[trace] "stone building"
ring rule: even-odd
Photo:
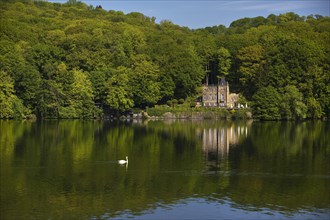
[[[209,84],[207,78],[205,84],[203,84],[202,91],[202,98],[200,103],[196,103],[200,106],[207,107],[216,107],[229,108],[233,108],[237,107],[238,99],[238,94],[232,93],[230,93],[229,88],[229,84],[225,79],[225,77],[221,77],[221,79],[219,83],[215,84]]]

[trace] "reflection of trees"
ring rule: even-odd
[[[249,204],[254,207],[265,207],[268,203],[279,207],[268,207],[274,210],[281,206],[294,210],[309,205],[326,208],[330,201],[325,195],[329,194],[329,182],[327,178],[329,167],[326,162],[330,154],[328,133],[330,128],[323,122],[283,123],[278,122],[263,123],[255,122],[251,125],[247,125],[243,122],[215,122],[197,121],[175,122],[166,125],[160,121],[130,125],[115,122],[71,121],[50,121],[37,123],[0,122],[1,164],[1,177],[1,212],[4,216],[46,218],[87,218],[93,215],[97,216],[107,212],[112,216],[118,211],[129,210],[137,214],[160,203],[173,203],[177,200],[195,195],[208,197],[229,198],[242,208]],[[123,158],[127,154],[131,159],[127,170],[114,162],[119,158]],[[205,169],[205,165],[211,165],[213,169]],[[31,214],[33,208],[39,211]]]
[[[12,121],[0,120],[0,146],[1,164],[9,164],[13,161],[11,161],[13,154],[20,155],[22,150],[20,149],[15,151],[15,146],[17,142],[26,130],[29,131],[31,128],[31,123],[27,122],[16,121]]]
[[[318,121],[310,122],[265,122],[253,123],[248,138],[240,145],[231,151],[229,158],[231,162],[231,169],[237,171],[236,175],[231,176],[230,185],[230,189],[235,191],[231,198],[236,202],[242,204],[250,203],[258,207],[263,207],[265,203],[272,204],[275,206],[270,208],[281,209],[277,206],[284,206],[290,209],[295,209],[303,204],[307,207],[321,207],[325,208],[329,203],[329,197],[324,195],[329,195],[329,183],[327,174],[330,168],[327,162],[329,156],[330,142],[328,135],[329,131],[329,127],[326,123]]]

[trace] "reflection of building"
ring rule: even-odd
[[[238,144],[239,143],[239,139],[242,135],[246,136],[248,127],[246,126],[229,126],[231,127],[213,128],[205,128],[203,131],[203,151],[207,153],[207,156],[215,156],[215,155],[223,157],[227,155],[229,152],[229,146],[234,144]]]

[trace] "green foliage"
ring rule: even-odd
[[[0,71],[0,118],[10,118],[13,114],[13,110],[12,108],[13,102],[14,96],[13,98],[14,88],[13,81],[4,71]]]
[[[245,93],[247,97],[251,97],[251,95],[255,93],[256,87],[261,86],[257,84],[259,82],[255,79],[261,78],[260,74],[263,74],[263,67],[265,60],[264,62],[263,54],[264,52],[262,46],[258,45],[254,45],[252,46],[244,47],[240,49],[237,56],[239,64],[239,66],[240,80],[244,88],[246,88],[243,92]]]
[[[176,117],[181,118],[192,118],[197,117],[195,118],[212,119],[226,119],[232,117],[228,111],[229,110],[218,108],[197,108],[193,107],[188,103],[173,106],[172,102],[173,100],[170,101],[172,108],[168,105],[157,105],[151,108],[147,108],[146,110],[149,116],[155,116],[162,117],[164,114],[169,112],[175,115]],[[237,110],[240,111],[242,110]],[[244,118],[239,118],[242,119]]]
[[[178,104],[178,100],[177,99],[173,99],[172,102],[172,107],[174,107]]]
[[[176,99],[171,99],[173,100],[168,100],[166,104],[170,107],[174,108],[175,106],[176,108],[177,104],[182,104],[185,102],[183,101],[182,103],[178,103],[180,102]],[[182,98],[181,100],[183,100]]]
[[[255,93],[252,98],[254,104],[253,105],[253,114],[255,118],[267,120],[277,120],[281,118],[280,110],[281,98],[280,94],[278,92],[274,87],[270,86],[262,88]]]
[[[133,96],[130,90],[129,89],[129,77],[130,73],[129,72],[130,70],[124,67],[119,67],[118,69],[112,77],[107,80],[106,85],[106,104],[107,104],[112,108],[121,111],[125,111],[131,109],[134,105]]]
[[[259,119],[294,119],[330,117],[330,52],[328,47],[330,19],[319,15],[304,17],[289,12],[281,15],[271,15],[267,17],[245,18],[234,21],[229,28],[221,25],[194,30],[178,26],[167,20],[157,24],[154,19],[137,12],[126,14],[119,11],[104,11],[101,6],[94,8],[76,0],[71,0],[64,4],[41,1],[1,1],[0,60],[0,68],[10,79],[11,93],[15,98],[2,92],[2,117],[12,118],[18,115],[34,114],[43,118],[92,118],[103,114],[103,110],[124,111],[134,108],[144,108],[164,104],[171,100],[187,99],[201,95],[199,89],[207,73],[212,79],[210,83],[216,83],[220,77],[225,75],[230,84],[231,92],[240,93],[246,97],[246,102],[255,101],[254,110]],[[259,94],[271,85],[278,93],[284,96],[279,116],[276,108],[267,105],[272,103],[260,101],[274,98]],[[17,115],[11,103],[16,103]],[[170,101],[172,107],[177,104]],[[261,107],[266,109],[262,114]]]
[[[282,118],[287,119],[302,119],[306,118],[307,108],[302,99],[302,95],[299,91],[295,86],[286,86],[284,89],[284,93],[282,97],[281,108],[281,112]]]
[[[60,108],[64,105],[66,98],[67,100],[67,95],[63,92],[62,88],[63,87],[54,80],[43,80],[40,91],[39,92],[38,111],[38,115],[43,118],[59,118],[59,112]]]
[[[218,58],[218,65],[219,69],[218,69],[220,76],[225,76],[229,74],[229,72],[231,65],[230,53],[229,52],[226,48],[221,47],[217,52]]]
[[[153,105],[157,103],[160,99],[161,92],[160,91],[159,74],[159,70],[158,66],[149,61],[147,61],[145,57],[140,56],[135,58],[135,64],[134,68],[131,72],[129,82],[130,80],[130,91],[132,91],[135,105],[139,107],[143,107]]]
[[[250,110],[251,109],[235,109],[237,110],[232,110],[231,113],[231,118],[233,119],[237,119],[242,120],[251,119],[251,115],[252,117]]]
[[[160,117],[161,116],[167,112],[174,112],[172,108],[170,109],[169,105],[157,105],[152,108],[147,108],[146,111],[147,112],[149,116],[156,116]]]
[[[195,108],[196,106],[196,102],[194,101],[190,101],[189,103],[191,108]]]
[[[90,73],[89,74],[89,79],[91,82],[93,87],[93,91],[95,103],[104,103],[105,97],[105,90],[106,76],[105,71],[94,71]]]
[[[72,105],[64,107],[60,107],[59,112],[59,117],[65,119],[70,119],[79,118],[79,114],[76,110],[76,107]]]
[[[0,73],[0,119],[19,118],[23,118],[24,116],[24,107],[21,100],[14,94],[14,83],[10,76],[5,72],[1,70]]]
[[[314,98],[308,98],[307,101],[307,117],[310,118],[317,119],[321,118],[323,114],[322,112],[322,108],[319,102]]]
[[[92,83],[90,81],[87,76],[87,74],[79,70],[73,70],[73,74],[74,80],[72,85],[69,103],[69,107],[70,106],[74,108],[78,118],[92,118],[94,113],[94,108],[93,97],[94,99]]]
[[[239,94],[238,99],[238,103],[239,103],[245,106],[247,103],[248,105],[248,102],[246,98],[244,98],[246,97],[241,94]]]

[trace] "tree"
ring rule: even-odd
[[[304,39],[300,37],[292,36],[279,32],[273,33],[274,40],[268,42],[267,49],[264,56],[267,62],[266,66],[267,74],[268,72],[267,81],[273,86],[284,87],[291,84],[296,86],[301,83],[305,83],[305,80],[311,78],[308,76],[309,68],[312,66],[320,65],[320,63],[324,58],[324,53],[320,49],[315,43],[308,39]]]
[[[64,52],[60,47],[54,46],[50,44],[38,43],[29,49],[26,54],[28,63],[32,66],[34,66],[39,73],[44,77],[42,78],[51,79],[55,73],[58,66],[63,59],[64,61]]]
[[[38,104],[38,92],[40,91],[41,81],[41,77],[38,71],[33,67],[29,65],[19,65],[15,71],[14,77],[15,81],[15,88],[16,94],[23,102],[26,107],[34,111]]]
[[[175,84],[174,96],[177,98],[185,98],[192,95],[196,93],[196,89],[200,84],[204,76],[204,72],[203,68],[201,64],[201,60],[196,53],[192,47],[187,49],[180,50],[180,52],[176,51],[173,51],[173,56],[170,60],[166,65],[166,72],[170,75],[172,79]]]
[[[289,13],[285,13],[278,16],[278,20],[280,24],[281,23],[292,21],[303,21],[304,19],[303,17],[299,16],[299,15],[292,12],[287,12]]]
[[[229,72],[231,65],[231,56],[229,52],[226,48],[222,47],[217,51],[218,63],[218,70],[220,74],[220,78],[221,76],[225,76],[229,74]]]
[[[284,88],[284,92],[281,105],[281,112],[282,118],[287,119],[302,119],[306,118],[307,108],[303,101],[302,95],[296,87],[291,85],[289,85]]]
[[[9,75],[5,72],[1,70],[0,73],[0,119],[17,118],[22,118],[24,115],[24,107],[22,102],[14,93],[14,82]]]
[[[159,83],[160,81],[160,92],[161,102],[163,103],[167,100],[168,100],[172,99],[174,95],[175,85],[175,84],[171,76],[168,74],[160,72]]]
[[[323,115],[322,108],[320,104],[316,99],[311,97],[307,99],[307,105],[306,103],[307,109],[307,118],[318,119],[322,117]]]
[[[65,118],[93,118],[95,109],[93,99],[94,99],[92,83],[88,80],[87,74],[80,70],[74,69],[72,72],[74,80],[71,89],[70,94],[67,105],[61,107],[60,113],[60,117]]]
[[[60,116],[60,110],[61,108],[64,104],[67,99],[67,94],[63,93],[62,85],[58,83],[54,80],[42,80],[41,87],[38,93],[38,107],[37,114],[42,118],[59,118]]]
[[[66,4],[71,5],[75,5],[81,2],[77,0],[68,0],[66,3]]]
[[[106,104],[109,105],[111,109],[118,111],[124,111],[128,110],[134,106],[133,96],[132,92],[129,87],[129,78],[130,72],[129,74],[129,69],[125,67],[119,67],[111,78],[108,79],[106,83]]]
[[[142,108],[156,104],[164,104],[167,100],[195,99],[207,71],[213,76],[211,83],[215,83],[218,76],[226,76],[232,92],[243,94],[249,102],[252,98],[260,103],[262,96],[261,91],[267,91],[270,85],[285,99],[280,109],[281,116],[288,119],[330,117],[330,52],[329,47],[330,17],[317,15],[305,17],[292,13],[263,17],[245,18],[232,22],[229,28],[221,25],[194,30],[176,25],[169,21],[163,21],[159,24],[154,23],[155,19],[136,12],[125,14],[119,11],[106,11],[100,8],[90,7],[77,0],[70,0],[65,4],[34,1],[7,1],[1,0],[0,67],[12,80],[13,88],[12,94],[17,97],[15,106],[26,114],[29,110],[41,117],[56,118],[60,117],[89,118],[95,114],[95,106],[110,106],[113,110],[124,111],[134,107]],[[279,118],[276,110],[266,102],[262,105],[267,113],[255,109],[260,118],[268,114],[267,118]],[[8,95],[1,97],[8,108]],[[296,89],[288,87],[293,85]]]
[[[255,118],[266,120],[277,120],[281,119],[280,108],[281,101],[281,97],[278,91],[273,87],[271,86],[267,86],[269,87],[264,87],[260,89],[254,94],[252,98],[253,102],[253,114]]]
[[[105,91],[106,75],[105,71],[93,71],[89,73],[89,80],[92,82],[94,94],[94,99],[95,103],[99,103],[97,104],[104,103],[105,101]]]
[[[245,88],[243,91],[246,96],[246,97],[251,98],[251,97],[254,93],[256,89],[262,87],[262,79],[264,70],[263,70],[265,63],[265,61],[263,55],[264,50],[263,50],[262,46],[258,45],[255,45],[246,47],[240,49],[237,56],[239,64],[240,81],[241,81],[243,88]]]
[[[159,78],[159,74],[160,74],[158,66],[153,63],[149,61],[143,56],[137,56],[134,61],[135,65],[133,69],[130,73],[130,79],[129,79],[131,91],[132,92],[135,105],[143,108],[146,106],[154,105],[160,100],[161,96]]]

